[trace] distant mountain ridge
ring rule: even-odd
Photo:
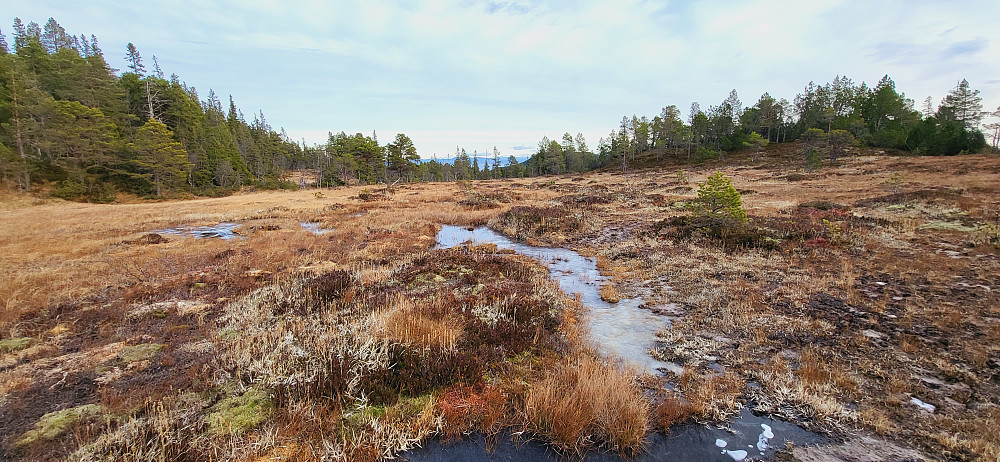
[[[440,158],[436,159],[430,158],[422,158],[418,161],[421,163],[425,163],[433,161],[436,161],[443,164],[449,164],[454,165],[456,158],[452,157],[450,158]],[[478,157],[479,168],[483,169],[487,167],[492,168],[493,164],[493,158],[492,157]],[[501,167],[508,165],[508,160],[510,156],[500,156],[499,160]],[[529,156],[514,156],[519,163],[522,163],[531,157]],[[470,155],[470,160],[473,158]]]

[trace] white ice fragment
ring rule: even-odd
[[[726,447],[727,446],[727,442],[726,441],[721,439],[717,439],[715,443],[717,447],[722,448]]]
[[[925,411],[930,413],[934,413],[936,409],[934,405],[924,402],[915,397],[911,398],[911,403],[916,405]]]
[[[748,456],[748,452],[744,450],[739,450],[735,451],[726,451],[727,455],[729,455],[733,460],[738,461],[742,461]]]
[[[770,439],[774,437],[771,427],[763,423],[759,425],[762,427],[762,431],[758,438],[758,441],[756,447],[760,452],[764,452],[768,447],[768,443]]]
[[[887,284],[886,282],[878,281],[874,283],[877,285],[882,286],[888,285]]]

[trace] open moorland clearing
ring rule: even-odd
[[[723,163],[570,176],[403,185],[386,194],[361,187],[242,194],[223,198],[108,205],[81,204],[14,194],[2,197],[0,246],[0,455],[5,459],[131,460],[177,459],[375,460],[407,450],[435,435],[448,438],[513,429],[573,456],[591,450],[641,454],[649,432],[666,432],[682,422],[725,422],[744,408],[797,423],[834,441],[824,446],[780,448],[779,457],[804,460],[849,460],[851,449],[897,459],[996,460],[1000,455],[1000,162],[992,156],[929,157],[853,156],[812,172],[784,166],[798,164],[773,149],[758,164],[734,157]],[[664,320],[652,357],[676,367],[643,377],[599,354],[588,338],[585,308],[557,288],[539,262],[488,246],[434,249],[441,225],[485,226],[530,245],[569,248],[593,258],[610,283],[601,291],[608,301],[639,298]],[[691,214],[699,183],[717,170],[725,172],[741,195],[750,223],[725,228]],[[184,237],[168,229],[237,223],[235,239]]]

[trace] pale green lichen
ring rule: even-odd
[[[104,362],[97,366],[95,370],[97,374],[103,374],[117,367],[122,367],[132,363],[151,359],[168,346],[164,344],[156,344],[148,343],[129,346],[126,347],[114,358]]]
[[[387,409],[386,413],[401,421],[403,421],[417,416],[423,412],[432,398],[431,394],[424,394],[413,397],[400,397],[396,404]]]
[[[79,421],[99,416],[102,414],[102,407],[97,404],[88,404],[45,414],[36,424],[34,428],[25,433],[21,438],[16,441],[16,446],[26,446],[40,440],[51,440],[61,435],[68,430]]]
[[[118,361],[125,364],[151,359],[156,356],[159,352],[166,348],[167,345],[147,343],[148,344],[140,344],[126,347],[118,356]]]
[[[266,421],[270,416],[274,407],[267,392],[255,389],[251,389],[241,395],[228,397],[215,404],[206,418],[210,432],[218,435],[225,434],[235,434],[242,433]]]
[[[966,226],[957,221],[932,221],[919,226],[918,229],[923,230],[939,230],[944,231],[967,232],[976,231],[978,228],[974,226]]]
[[[21,337],[19,338],[12,338],[0,340],[0,353],[7,353],[21,350],[30,346],[34,339],[30,337]]]

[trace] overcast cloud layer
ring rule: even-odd
[[[125,43],[134,42],[150,70],[154,54],[167,75],[176,73],[204,97],[212,87],[223,99],[230,94],[247,114],[261,109],[275,128],[284,127],[293,139],[324,143],[328,131],[376,133],[383,144],[400,131],[412,137],[422,157],[453,155],[456,145],[483,153],[497,146],[504,155],[528,155],[543,135],[558,139],[563,132],[583,132],[592,147],[627,115],[655,115],[665,105],[676,104],[685,117],[693,100],[703,106],[719,104],[734,87],[747,107],[764,92],[792,100],[807,82],[826,83],[839,74],[873,84],[886,73],[918,105],[929,95],[937,102],[963,77],[982,93],[985,110],[995,110],[1000,100],[1000,45],[994,22],[1000,15],[1000,2],[992,1],[685,1],[407,1],[403,2],[343,1],[272,2],[247,0],[206,2],[158,1],[131,2],[6,1],[3,29],[9,40],[13,17],[42,24],[52,16],[70,33],[96,34],[111,66],[124,68]]]

